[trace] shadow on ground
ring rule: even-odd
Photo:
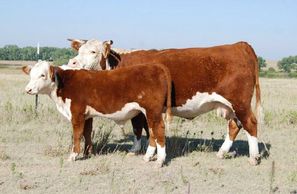
[[[172,136],[174,137],[166,137],[166,146],[167,162],[170,162],[172,159],[180,157],[196,151],[197,152],[217,152],[224,141],[223,139],[218,139],[210,138],[212,139],[191,138]],[[96,153],[100,155],[101,154],[107,154],[117,152],[127,152],[131,149],[134,136],[129,135],[125,137],[127,138],[112,143],[108,143],[99,148],[97,148]],[[235,151],[236,157],[245,156],[249,156],[249,149],[247,141],[240,140],[236,140],[233,144],[232,149],[231,147],[230,153]],[[259,150],[262,158],[269,158],[269,151],[271,147],[271,144],[266,144],[268,151],[268,153],[263,143],[259,143]],[[140,154],[144,154],[146,150],[147,145],[147,141],[146,137],[142,137],[142,146]]]

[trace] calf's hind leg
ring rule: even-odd
[[[147,151],[144,157],[145,162],[146,161],[150,161],[152,158],[155,152],[157,146],[157,163],[158,167],[162,167],[165,161],[166,156],[165,145],[165,128],[164,124],[161,113],[160,116],[153,119],[150,119],[150,117],[148,117],[148,125],[150,129],[150,132],[149,145],[147,149]]]

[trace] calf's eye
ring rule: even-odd
[[[97,53],[95,51],[91,51],[92,55],[93,54]]]

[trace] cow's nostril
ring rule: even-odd
[[[28,89],[30,90],[27,90],[27,93],[31,93],[32,89]]]
[[[75,63],[77,62],[73,62],[73,65],[77,64]]]

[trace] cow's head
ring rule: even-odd
[[[107,57],[110,52],[111,46],[113,42],[111,40],[102,42],[97,40],[93,40],[85,41],[87,40],[67,39],[71,41],[71,44],[72,48],[78,51],[78,55],[75,57],[69,60],[68,65],[68,66],[72,67],[88,69],[96,70],[100,70],[105,69],[106,61]]]
[[[51,92],[55,85],[54,70],[55,68],[45,61],[37,61],[39,62],[32,66],[31,65],[25,66],[22,68],[23,72],[30,76],[30,80],[25,89],[27,93],[32,95],[39,94],[48,94]]]

